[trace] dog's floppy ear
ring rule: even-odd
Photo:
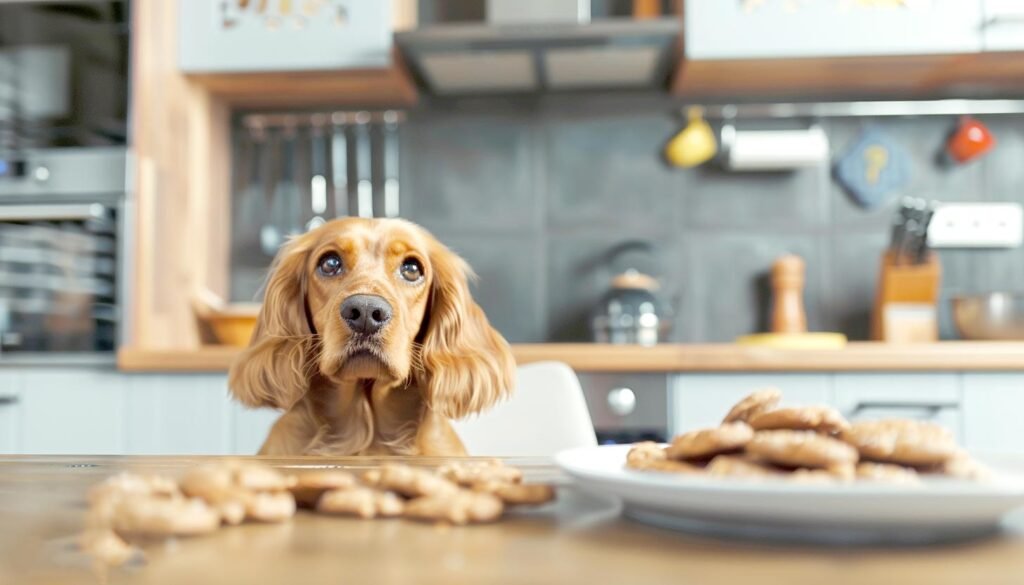
[[[306,261],[309,247],[302,238],[296,238],[282,247],[272,265],[256,327],[248,348],[233,362],[229,374],[229,388],[237,400],[250,407],[269,406],[287,410],[305,394],[309,385],[309,359],[314,353],[315,338],[308,322],[306,304]]]
[[[425,391],[428,407],[445,417],[457,419],[486,409],[511,392],[515,365],[508,343],[489,323],[483,311],[471,297],[468,280],[474,275],[466,262],[438,242],[431,241],[430,261],[433,272],[430,299],[420,336],[419,383]]]

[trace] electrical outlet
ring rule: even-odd
[[[928,245],[934,248],[1012,248],[1021,246],[1024,235],[1024,209],[1019,203],[949,203],[939,205],[930,223],[928,233]]]

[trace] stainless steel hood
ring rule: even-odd
[[[440,95],[531,92],[583,89],[619,89],[664,88],[678,57],[681,24],[677,16],[658,19],[640,20],[621,18],[584,22],[521,24],[444,24],[396,34],[396,42],[419,83],[426,91]]]

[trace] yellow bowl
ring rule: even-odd
[[[257,319],[255,315],[215,315],[208,316],[207,320],[214,335],[219,343],[237,347],[247,347],[254,331]]]

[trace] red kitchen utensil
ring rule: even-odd
[[[973,118],[964,116],[960,121],[958,127],[951,136],[947,144],[947,151],[950,157],[958,163],[966,163],[983,155],[993,148],[995,144],[995,139],[990,130],[981,122]]]

